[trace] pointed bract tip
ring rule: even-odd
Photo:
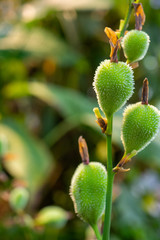
[[[142,29],[143,24],[144,26],[145,20],[145,14],[143,8],[142,3],[138,3],[134,2],[133,4],[132,2],[135,12],[135,29],[141,31]]]
[[[108,37],[111,49],[110,56],[110,61],[113,62],[118,63],[118,58],[117,53],[120,48],[120,43],[122,39],[123,38],[118,39],[116,32],[111,29],[112,28],[106,27],[105,27],[104,31],[107,36]]]
[[[83,164],[88,165],[89,163],[89,156],[87,144],[85,140],[81,135],[78,139],[79,151]]]
[[[107,128],[107,119],[102,117],[98,108],[94,108],[93,111],[94,112],[97,119],[96,122],[100,127],[102,131],[102,133],[105,133]]]
[[[148,101],[149,89],[149,83],[147,78],[145,78],[143,82],[142,92],[141,103],[145,105],[148,105]]]
[[[93,108],[93,111],[97,119],[98,118],[102,118],[102,117],[98,108],[96,107],[97,108]]]

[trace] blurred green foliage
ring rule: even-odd
[[[69,194],[69,187],[71,178],[75,169],[80,162],[77,143],[78,136],[83,135],[88,143],[91,161],[100,161],[105,164],[106,158],[105,140],[96,124],[92,110],[97,104],[92,86],[94,72],[100,61],[109,57],[109,45],[103,30],[105,26],[118,29],[120,19],[124,18],[127,6],[127,0],[84,0],[79,2],[72,0],[60,1],[38,0],[21,1],[13,0],[1,0],[0,5],[0,104],[0,152],[1,156],[0,191],[0,235],[2,240],[16,239],[37,240],[61,239],[80,240],[84,239],[88,240],[95,239],[92,230],[75,216],[72,203]],[[160,230],[160,133],[155,141],[143,151],[130,163],[131,171],[126,174],[118,175],[115,180],[112,225],[112,240],[159,240]],[[139,68],[135,69],[135,93],[129,102],[133,103],[139,101],[143,77],[148,77],[150,85],[150,103],[156,105],[160,110],[160,66],[160,7],[159,0],[142,0],[146,16],[146,21],[144,29],[150,36],[151,42],[147,55],[140,64]],[[22,186],[27,188],[30,194],[30,200],[23,214],[18,215],[12,211],[9,205],[9,195],[12,189],[18,186]],[[54,209],[54,205],[60,207],[65,214],[61,220],[63,224],[57,228],[56,219],[56,213],[52,212],[54,217],[54,226],[36,226],[35,220],[39,213],[44,207],[49,206]],[[114,122],[113,147],[114,165],[118,162],[123,153],[120,135],[123,111],[121,110],[115,115]],[[134,28],[134,18],[132,14],[129,29]],[[119,57],[124,60],[122,50]]]

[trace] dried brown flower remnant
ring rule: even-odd
[[[100,127],[102,131],[102,133],[105,133],[107,128],[107,119],[102,117],[100,113],[98,108],[94,108],[93,110],[97,119],[96,122]]]
[[[110,56],[111,62],[115,62],[118,63],[118,59],[117,54],[118,49],[120,49],[120,45],[121,37],[119,40],[116,34],[116,32],[115,32],[110,28],[106,27],[104,30],[104,31],[106,34],[109,40],[110,45],[111,47],[111,51]]]
[[[127,155],[121,159],[119,163],[117,165],[113,170],[113,172],[117,173],[118,172],[126,172],[130,171],[130,168],[126,169],[122,167],[131,160],[129,156],[131,154],[129,154]]]
[[[141,100],[142,104],[148,105],[148,101],[149,89],[148,84],[149,86],[148,80],[146,77],[143,82],[142,92],[142,96]]]
[[[78,140],[79,150],[80,155],[83,163],[87,165],[89,164],[89,156],[87,144],[85,140],[81,135]]]
[[[105,133],[107,128],[107,120],[104,118],[98,118],[96,121],[97,124],[101,127],[102,133]]]
[[[139,63],[137,62],[132,62],[134,63],[129,63],[129,64],[132,68],[133,69],[138,68],[139,67]]]
[[[144,26],[145,20],[145,15],[142,4],[140,3],[133,3],[134,8],[135,12],[135,29],[141,31],[142,29],[143,24]]]

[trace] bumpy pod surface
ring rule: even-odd
[[[142,59],[143,59],[147,52],[149,45],[150,41],[149,37],[145,32],[136,30],[131,30],[125,35],[122,42],[122,46],[124,51],[124,54],[127,59],[128,64],[129,63],[139,61]]]
[[[107,177],[107,173],[104,166],[101,164],[97,162],[91,162],[87,165],[83,164],[83,163],[79,165],[74,174],[71,182],[70,193],[72,199],[74,204],[75,211],[78,215],[78,216],[91,225],[95,225],[103,213],[105,208],[106,188]]]
[[[101,62],[100,66],[97,69],[95,75],[93,84],[97,97],[99,105],[103,112],[105,113],[106,117],[109,117],[126,103],[126,102],[131,96],[133,92],[134,86],[133,76],[133,72],[130,66],[123,62],[113,63],[115,62],[110,62],[110,60],[106,60],[102,62]]]
[[[140,151],[148,145],[155,137],[159,129],[160,123],[160,113],[157,108],[151,105],[144,105],[141,102],[134,104],[127,107],[124,112],[124,115],[122,127],[122,132],[121,136],[125,151],[126,154],[131,153],[134,149],[138,152]]]

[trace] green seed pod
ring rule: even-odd
[[[131,96],[133,92],[134,86],[133,76],[133,72],[130,66],[123,62],[117,62],[119,63],[111,62],[109,61],[111,60],[106,60],[102,62],[101,62],[100,66],[97,69],[95,74],[94,81],[93,85],[96,93],[99,105],[102,110],[105,114],[107,118],[111,117],[118,109],[122,107]]]
[[[68,219],[68,215],[66,211],[63,209],[59,207],[55,206],[48,206],[44,208],[40,210],[40,211],[35,219],[35,224],[38,226],[42,226],[44,225],[51,226],[55,228],[60,228],[64,227]]]
[[[33,228],[34,226],[34,221],[32,217],[28,214],[23,214],[23,221],[26,226],[30,228]]]
[[[79,165],[74,174],[71,183],[70,190],[70,194],[74,204],[75,211],[81,219],[82,219],[90,224],[91,226],[95,225],[103,213],[105,208],[106,189],[107,175],[105,168],[103,165],[97,162],[92,162],[88,164],[83,163]]]
[[[149,46],[150,40],[149,36],[144,32],[142,31],[135,30],[131,30],[125,35],[122,42],[122,46],[124,51],[124,54],[127,59],[127,63],[130,63],[139,61],[142,59],[143,59],[147,52]]]
[[[28,202],[29,198],[29,193],[26,188],[20,187],[18,187],[16,188],[11,191],[9,201],[10,205],[14,211],[18,212],[24,210],[24,209],[26,206]]]
[[[143,104],[140,102],[137,103],[132,105],[130,105],[125,109],[124,114],[122,129],[122,133],[121,136],[122,140],[125,150],[125,154],[128,154],[135,150],[138,152],[145,148],[155,137],[158,131],[160,124],[160,113],[157,108],[151,105],[147,105]]]

